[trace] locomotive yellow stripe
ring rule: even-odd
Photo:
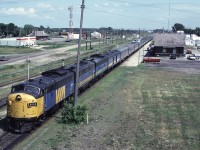
[[[97,72],[96,71],[96,75],[98,75],[103,72],[106,68],[105,66],[103,69],[102,69]]]
[[[107,66],[109,67],[113,65],[115,63],[111,63]]]
[[[79,84],[79,88],[81,86],[92,79],[94,75],[92,75],[90,76],[81,82]]]

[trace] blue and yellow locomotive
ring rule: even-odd
[[[13,86],[11,90],[11,93],[8,97],[7,110],[7,114],[8,128],[13,131],[18,132],[23,132],[32,130],[36,125],[42,123],[46,116],[56,111],[62,105],[64,101],[74,96],[75,86],[76,68],[76,64],[70,64],[72,65],[62,67],[44,72],[38,77]],[[119,48],[118,49],[106,52],[107,53],[93,55],[88,58],[83,60],[80,62],[79,79],[79,83],[78,87],[80,92],[86,88],[92,83],[99,79],[106,73],[111,70],[118,65],[134,52],[141,46],[148,42],[152,38],[141,39],[142,43],[136,43]]]

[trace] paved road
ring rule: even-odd
[[[31,53],[27,54],[14,56],[8,61],[4,62],[0,62],[0,65],[9,65],[20,64],[24,64],[26,61],[28,57],[34,65],[39,65],[46,64],[52,61],[65,59],[73,55],[76,55],[76,52],[70,51],[69,50],[71,49],[78,48],[78,47],[77,43],[76,45],[72,45],[67,47],[65,47],[49,50],[44,50],[40,52],[35,53]],[[95,42],[91,44],[94,45],[98,45],[99,43],[100,42]],[[85,44],[80,45],[83,46],[85,46]]]

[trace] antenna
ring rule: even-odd
[[[171,5],[170,7],[171,3],[171,0],[169,0],[169,10],[168,23],[168,31],[169,33],[170,20],[170,15]]]
[[[71,7],[68,7],[69,12],[70,10],[70,14],[69,18],[70,16],[69,27],[69,32],[72,33],[73,32],[72,28],[73,24],[72,17],[73,19],[73,6],[69,6]]]

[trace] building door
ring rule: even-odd
[[[173,54],[176,54],[176,48],[173,49]]]

